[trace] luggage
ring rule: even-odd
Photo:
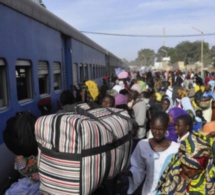
[[[40,188],[41,192],[46,192],[50,194],[60,195],[77,194],[87,195],[92,193],[102,182],[108,178],[111,178],[128,167],[132,145],[132,136],[130,132],[132,129],[132,122],[128,118],[129,116],[126,111],[114,108],[109,109],[103,108],[98,108],[91,110],[82,112],[85,116],[72,113],[54,114],[41,117],[38,119],[35,125],[35,133],[39,148],[38,163],[40,179],[41,183]],[[86,106],[84,110],[88,109]]]

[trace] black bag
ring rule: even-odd
[[[194,98],[195,102],[199,102],[201,100],[203,93],[201,89],[199,90],[195,93]]]

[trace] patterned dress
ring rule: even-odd
[[[213,159],[215,148],[214,142],[214,138],[210,138],[199,134],[200,133],[191,133],[188,137],[183,140],[179,149],[179,153],[175,155],[161,177],[156,190],[160,190],[158,194],[167,195],[187,195],[185,194],[194,195],[215,195],[215,174],[214,159]],[[181,176],[182,171],[181,173],[182,163],[188,167],[194,169],[201,170],[203,171],[192,179],[186,180]]]

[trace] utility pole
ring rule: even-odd
[[[203,73],[204,69],[204,63],[203,60],[204,62],[203,55],[203,49],[204,37],[203,39],[204,34],[203,31],[200,30],[194,27],[192,27],[193,29],[201,33],[201,76],[204,77],[204,71]]]

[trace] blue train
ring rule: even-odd
[[[99,84],[103,75],[108,75],[117,67],[122,67],[122,61],[110,52],[103,48],[69,25],[48,11],[43,7],[30,0],[0,0],[0,93],[0,159],[0,186],[10,174],[13,168],[14,155],[6,148],[2,136],[3,131],[6,125],[6,121],[17,112],[28,110],[39,116],[40,112],[37,106],[37,102],[42,98],[51,97],[53,106],[53,111],[57,110],[55,103],[64,89],[69,89],[72,84],[80,83],[83,79],[90,79],[94,80]]]

